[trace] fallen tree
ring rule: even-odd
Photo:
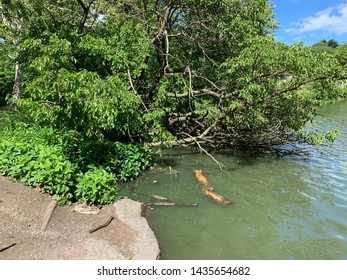
[[[288,140],[313,117],[324,96],[323,92],[332,89],[342,70],[336,59],[322,54],[317,54],[301,44],[287,45],[275,41],[273,35],[276,28],[270,2],[266,0],[243,1],[239,0],[212,1],[174,0],[160,1],[110,1],[106,0],[80,1],[59,0],[44,7],[40,1],[16,1],[23,4],[13,5],[1,0],[3,8],[2,25],[5,41],[3,45],[11,45],[12,41],[20,42],[15,47],[18,52],[16,59],[23,67],[25,82],[21,99],[16,101],[19,108],[28,113],[33,120],[44,125],[73,129],[90,138],[118,140],[147,143],[153,146],[196,145],[201,149],[205,146],[217,148],[222,146],[272,144]],[[16,26],[9,19],[15,20],[24,11],[29,23],[19,31],[10,27]],[[43,28],[46,32],[34,32]]]

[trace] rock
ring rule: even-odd
[[[126,259],[126,255],[125,257],[116,246],[111,245],[105,240],[88,239],[84,241],[83,246],[87,251],[87,253],[84,259],[93,260],[122,260]]]
[[[133,253],[133,259],[140,260],[154,260],[159,258],[160,254],[160,250],[158,242],[153,232],[149,226],[147,220],[141,215],[142,211],[142,204],[127,198],[125,198],[116,202],[114,205],[117,219],[122,222],[129,226],[135,232],[137,237],[131,246],[131,249]]]
[[[0,177],[0,260],[99,260],[156,259],[160,253],[158,243],[146,220],[141,215],[141,204],[127,199],[119,201],[114,205],[105,205],[99,209],[82,205],[75,210],[69,205],[57,206],[51,216],[46,230],[41,232],[42,218],[53,201],[48,195],[40,193],[29,187],[12,181],[5,177]],[[93,233],[89,231],[109,221],[110,217],[114,217],[108,225]],[[122,222],[117,218],[118,214]],[[88,213],[93,215],[84,215]]]
[[[74,211],[78,212],[82,214],[91,214],[95,215],[99,213],[100,213],[100,209],[95,206],[89,206],[85,204],[78,204],[74,206]]]

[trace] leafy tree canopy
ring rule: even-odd
[[[339,46],[339,45],[337,41],[333,39],[330,39],[327,43],[328,46],[335,48]]]
[[[6,96],[10,94],[12,90],[13,84],[14,69],[13,68],[11,63],[11,59],[6,55],[6,52],[4,48],[4,43],[0,43],[0,62],[1,60],[0,69],[0,106],[2,106],[6,104]]]
[[[346,69],[347,65],[347,45],[346,43],[342,45],[340,45],[336,48],[336,52],[335,55],[338,60],[342,66]]]
[[[176,144],[206,144],[213,145],[243,143],[265,143],[286,138],[289,130],[298,130],[312,117],[324,91],[329,91],[335,78],[339,77],[341,68],[335,58],[299,44],[290,46],[274,41],[273,34],[277,24],[273,21],[272,7],[268,0],[181,0],[177,1],[119,0],[46,0],[19,0],[13,1],[1,0],[1,30],[7,43],[11,46],[16,60],[22,62],[24,74],[24,93],[18,104],[19,108],[29,113],[35,121],[56,127],[74,129],[89,137],[100,139],[104,138],[121,140]],[[326,44],[330,47],[336,47],[331,40]]]

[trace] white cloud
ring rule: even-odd
[[[308,17],[299,22],[294,23],[292,28],[289,28],[285,30],[286,33],[295,34],[301,34],[314,31],[322,31],[327,33],[340,35],[346,33],[347,33],[347,4],[343,4],[335,7],[331,7],[321,11],[315,14],[314,16]]]

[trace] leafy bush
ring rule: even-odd
[[[339,136],[339,132],[338,130],[332,131],[328,130],[327,132],[323,133],[321,133],[317,131],[310,131],[306,133],[303,133],[303,132],[298,135],[299,139],[305,141],[303,142],[309,143],[313,145],[319,145],[334,142],[337,137]]]
[[[99,166],[104,168],[106,171],[114,174],[117,180],[124,182],[137,177],[147,168],[151,165],[152,159],[152,154],[150,149],[134,144],[126,144],[118,142],[102,141],[90,141],[85,140],[81,145],[77,146],[73,149],[69,151],[72,162],[76,163],[83,172],[89,171],[89,165]]]
[[[77,199],[84,202],[88,204],[96,204],[94,203],[108,204],[113,202],[116,200],[117,196],[115,185],[116,180],[113,174],[106,171],[101,167],[93,167],[93,169],[85,173],[80,173],[77,179],[78,183],[76,186],[75,194]]]
[[[117,196],[116,187],[116,181],[126,181],[138,176],[152,164],[152,154],[150,149],[136,145],[105,141],[95,141],[81,137],[79,133],[72,131],[61,131],[48,127],[41,127],[31,124],[26,121],[15,121],[16,115],[11,114],[5,117],[3,112],[0,116],[2,124],[0,132],[0,174],[9,176],[30,186],[40,186],[42,192],[52,195],[58,202],[63,203],[80,200],[89,203],[110,203],[116,200]]]
[[[57,146],[45,145],[44,140],[39,137],[38,133],[35,137],[35,129],[22,124],[14,131],[10,130],[5,131],[1,136],[0,148],[2,152],[0,156],[0,171],[2,175],[9,176],[31,186],[40,186],[42,192],[52,195],[58,202],[63,203],[74,200],[75,176],[77,170],[77,166],[71,163],[65,156],[61,147]]]

